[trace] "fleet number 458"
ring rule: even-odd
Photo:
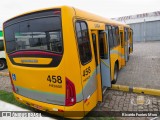
[[[84,70],[83,71],[83,75],[84,77],[91,73],[91,67],[90,66]]]
[[[62,82],[62,77],[60,76],[48,75],[47,80],[48,81],[53,83],[57,83],[61,84]]]

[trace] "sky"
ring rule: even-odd
[[[0,5],[0,29],[2,29],[2,25],[4,21],[5,21],[8,19],[23,13],[26,12],[39,9],[57,6],[66,5],[72,6],[89,12],[108,18],[112,18],[124,16],[131,15],[139,14],[149,12],[160,11],[160,0],[1,0]]]

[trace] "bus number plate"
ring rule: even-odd
[[[49,87],[60,88],[62,88],[62,77],[60,76],[48,75],[47,80],[48,81],[50,82]]]

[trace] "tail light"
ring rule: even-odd
[[[9,71],[9,75],[12,87],[13,92],[15,92],[16,94],[16,92],[13,82],[12,77],[10,72]]]
[[[65,105],[67,106],[71,106],[75,104],[76,102],[76,93],[74,84],[67,78],[66,79],[66,94]]]

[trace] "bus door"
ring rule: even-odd
[[[108,36],[108,30],[104,31],[106,32],[103,31],[99,33],[99,48],[101,63],[100,61],[101,69],[102,85],[103,91],[104,93],[104,91],[107,87],[111,87],[111,78],[110,74],[111,76],[110,71],[110,52],[108,39],[109,41]]]
[[[128,43],[128,29],[126,27],[124,30],[125,36],[124,34],[125,38],[125,60],[127,63],[129,56]]]
[[[122,52],[121,61],[121,65],[124,66],[125,66],[125,46],[124,48],[125,44],[124,38],[124,34],[123,30],[120,30],[120,34],[121,42],[121,54]]]
[[[93,44],[94,54],[95,58],[94,56],[95,61],[96,71],[96,76],[97,82],[98,94],[97,95],[98,101],[102,101],[102,87],[101,80],[100,65],[100,58],[99,51],[99,47],[98,43],[99,45],[98,40],[98,31],[94,30],[95,31],[91,31],[92,35],[92,40]]]

